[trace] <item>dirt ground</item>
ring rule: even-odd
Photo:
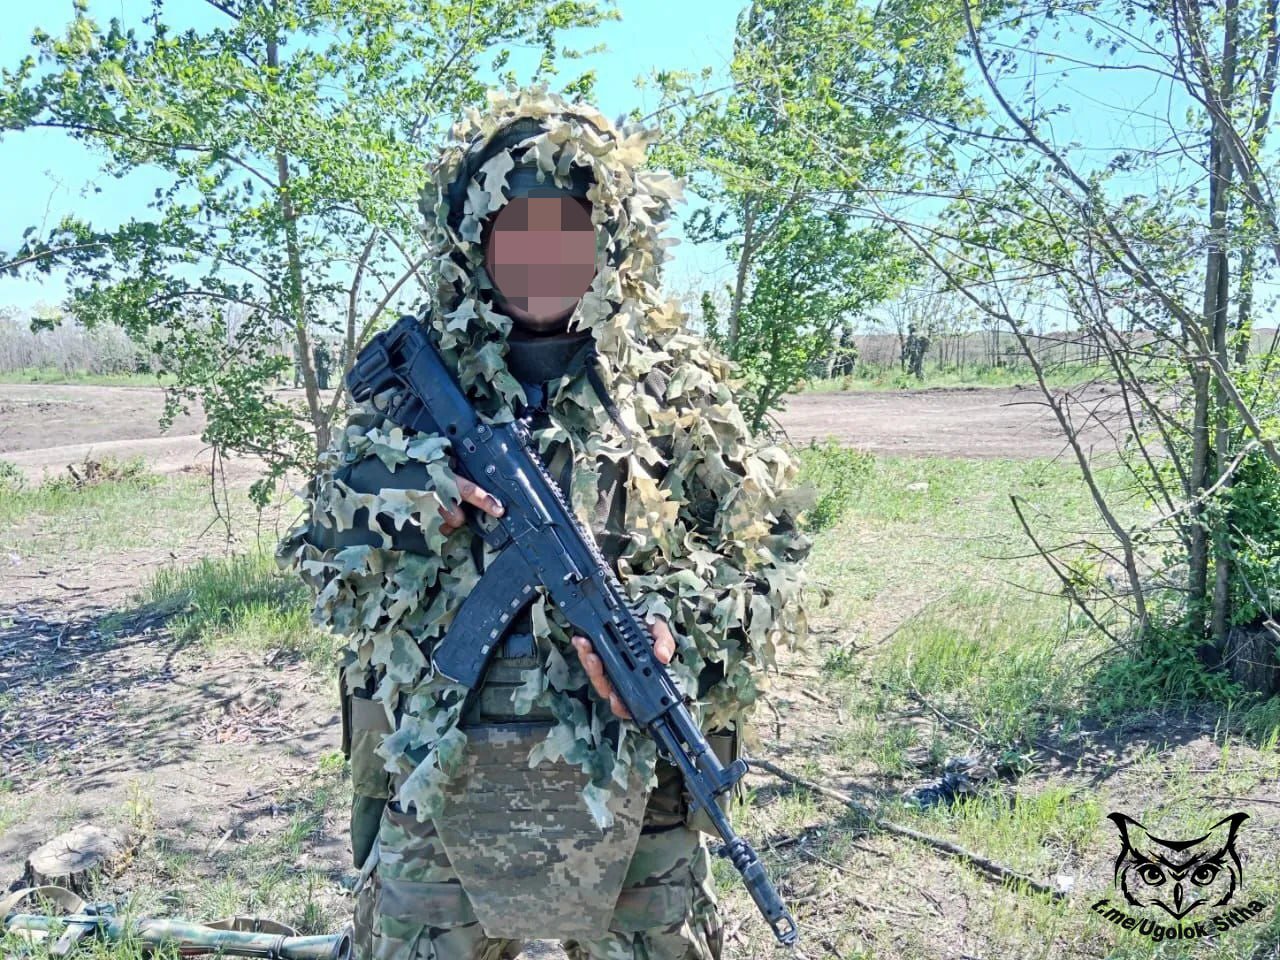
[[[878,454],[982,458],[1058,456],[1065,448],[1058,425],[1037,389],[1028,387],[799,394],[788,399],[787,408],[777,418],[777,424],[795,444],[829,436]],[[0,384],[0,457],[17,465],[33,480],[65,470],[67,464],[82,462],[86,457],[145,458],[157,472],[173,472],[208,463],[208,449],[199,437],[204,421],[199,411],[180,417],[161,435],[157,423],[164,403],[160,389],[151,387]],[[1088,444],[1111,445],[1106,425],[1120,413],[1118,398],[1105,386],[1093,386],[1079,395],[1081,407],[1095,417],[1085,435]]]
[[[0,799],[0,879],[0,891],[20,877],[27,853],[55,833],[82,822],[114,824],[145,836],[134,861],[113,880],[109,893],[118,898],[142,888],[176,892],[159,900],[172,915],[192,914],[182,890],[227,879],[233,891],[253,888],[253,877],[275,870],[305,901],[282,895],[255,904],[229,899],[227,913],[245,909],[324,930],[349,914],[352,883],[343,782],[322,772],[340,744],[334,685],[304,662],[279,653],[209,652],[176,642],[163,616],[136,604],[133,595],[159,565],[188,562],[224,547],[215,528],[109,557],[69,559],[33,565],[0,555]],[[843,814],[829,805],[804,814],[797,827],[752,837],[795,867],[783,893],[796,903],[826,897],[832,884],[841,886],[840,909],[857,913],[869,940],[899,944],[898,956],[983,956],[982,917],[1000,913],[1001,886],[977,879],[950,859],[905,846],[886,835],[857,833],[842,855],[827,846]],[[990,458],[1056,456],[1064,448],[1051,415],[1033,390],[946,390],[798,395],[778,422],[795,443],[830,435],[880,454]],[[163,437],[156,430],[160,392],[145,388],[0,386],[0,458],[16,463],[33,479],[93,456],[145,457],[159,473],[205,468],[198,415],[184,417]],[[842,705],[823,690],[822,665],[838,647],[857,650],[854,635],[889,636],[910,614],[905,605],[871,625],[816,619],[814,649],[786,661],[762,712],[763,756],[863,797],[867,773],[835,761],[832,742],[845,722]],[[1179,742],[1178,763],[1213,769],[1222,760],[1211,723],[1187,716],[1176,728],[1162,719],[1148,730],[1086,732],[1068,745],[1063,774],[1111,783],[1120,798],[1150,789],[1140,778],[1124,785],[1130,759]],[[756,916],[745,910],[728,918],[726,958],[772,954]],[[790,800],[776,780],[754,772],[749,780],[764,824]],[[1075,877],[1082,889],[1103,884],[1112,861],[1102,858]],[[1116,398],[1095,387],[1085,398],[1106,415],[1115,414]],[[804,956],[853,956],[818,938]],[[563,957],[559,950],[541,944],[529,954],[537,958]],[[1088,434],[1100,446],[1111,443],[1104,426]],[[924,706],[916,716],[922,725],[940,723]],[[1266,804],[1273,782],[1250,788]],[[1280,825],[1267,823],[1269,838],[1280,843]],[[934,945],[917,949],[913,930]]]

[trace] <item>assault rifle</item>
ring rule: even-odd
[[[345,382],[358,403],[395,387],[385,414],[401,426],[449,438],[456,460],[456,471],[498,497],[505,507],[502,517],[483,524],[472,516],[472,526],[498,554],[464,602],[433,654],[434,665],[443,675],[474,690],[510,623],[531,601],[541,585],[566,618],[591,642],[611,683],[633,719],[655,739],[662,754],[678,767],[695,810],[704,809],[725,842],[719,853],[731,860],[780,944],[796,943],[798,929],[750,844],[736,834],[716,799],[747,774],[747,764],[741,759],[724,766],[706,740],[666,668],[653,656],[650,633],[588,531],[584,530],[534,450],[528,428],[521,420],[498,425],[482,422],[445,365],[431,340],[413,316],[404,316],[389,330],[375,336],[359,355]]]

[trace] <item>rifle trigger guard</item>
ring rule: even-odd
[[[510,542],[510,538],[500,521],[488,517],[475,508],[464,509],[468,524],[476,535],[480,537],[487,545],[496,550],[501,550]]]

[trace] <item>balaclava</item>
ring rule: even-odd
[[[437,287],[418,315],[481,415],[505,423],[531,401],[509,361],[517,340],[538,340],[497,309],[483,242],[486,222],[511,201],[512,173],[518,169],[515,194],[537,185],[585,195],[595,233],[597,270],[557,336],[583,339],[596,353],[580,373],[547,380],[546,426],[533,433],[540,451],[558,445],[571,453],[568,502],[591,529],[602,464],[617,467],[625,479],[627,536],[615,572],[646,613],[666,617],[681,647],[670,669],[709,730],[738,722],[752,710],[760,681],[779,644],[792,644],[806,632],[803,561],[810,544],[795,525],[808,496],[792,488],[797,464],[782,448],[751,437],[730,387],[731,366],[688,327],[679,307],[659,294],[659,266],[665,255],[661,228],[681,190],[674,178],[640,166],[657,131],[637,126],[616,127],[593,109],[536,89],[490,95],[486,112],[471,110],[456,127],[421,201]],[[347,684],[371,686],[395,728],[378,750],[399,782],[397,800],[424,820],[442,810],[445,784],[460,771],[468,741],[459,725],[466,691],[431,670],[430,652],[481,573],[468,527],[441,535],[440,502],[457,499],[446,438],[410,434],[379,415],[376,396],[337,430],[310,490],[311,516],[283,542],[277,556],[316,589],[314,619],[343,637]],[[656,755],[653,741],[587,693],[588,683],[569,642],[572,627],[543,596],[529,608],[540,664],[525,673],[517,702],[552,712],[557,722],[528,760],[565,758],[590,777],[583,799],[598,823],[608,823],[607,799],[627,783],[633,768],[650,776]],[[346,465],[376,460],[380,471],[417,470],[419,489],[354,490],[335,475]],[[367,530],[368,543],[322,550],[320,531]],[[424,552],[395,549],[415,539]]]

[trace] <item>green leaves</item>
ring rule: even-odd
[[[925,153],[908,135],[922,114],[958,120],[973,108],[964,94],[957,49],[960,33],[955,17],[927,2],[900,0],[870,8],[853,0],[756,0],[740,15],[735,40],[731,92],[716,95],[689,74],[655,73],[665,110],[680,118],[677,133],[658,148],[661,160],[689,177],[694,191],[711,202],[685,225],[691,240],[725,243],[735,271],[724,316],[704,297],[704,310],[716,341],[739,366],[743,385],[752,395],[746,410],[749,423],[759,429],[764,417],[828,350],[837,332],[899,288],[911,275],[911,264],[888,240],[889,231],[875,227],[866,197],[883,186],[896,193]]]
[[[538,44],[547,72],[557,66],[559,30],[593,25],[606,16],[593,3],[546,0],[281,0],[272,4],[234,4],[210,29],[177,31],[166,25],[162,6],[135,28],[114,20],[104,27],[81,6],[62,37],[38,30],[33,39],[37,52],[0,75],[0,131],[10,138],[37,127],[59,128],[102,153],[106,171],[120,175],[142,167],[164,180],[150,203],[117,228],[101,230],[69,217],[55,230],[26,235],[17,251],[0,252],[0,275],[68,271],[70,312],[85,323],[118,322],[141,342],[159,346],[161,371],[177,377],[176,399],[201,401],[210,417],[206,438],[224,451],[260,456],[275,479],[291,466],[310,466],[329,440],[330,419],[341,404],[339,377],[324,387],[316,370],[321,353],[337,373],[401,298],[410,303],[426,289],[415,199],[444,129],[462,107],[482,101],[481,61],[505,56],[511,45]],[[279,380],[296,366],[304,398],[279,396]]]

